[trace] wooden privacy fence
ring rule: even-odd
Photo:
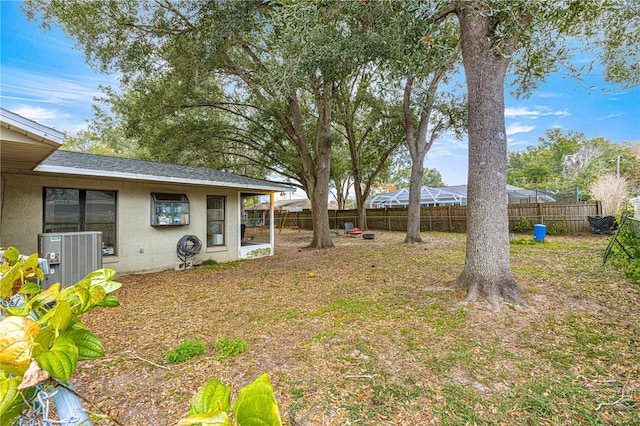
[[[509,227],[510,231],[517,232],[530,232],[535,224],[545,224],[549,234],[570,234],[590,232],[587,216],[594,216],[602,214],[600,203],[595,201],[583,202],[514,204],[508,205]],[[467,206],[421,207],[421,231],[448,231],[461,232],[466,231],[466,218]],[[389,208],[385,209],[366,209],[368,229],[374,230],[406,231],[407,217],[408,208]],[[344,222],[352,222],[358,227],[357,210],[332,210],[328,212],[331,229],[344,229]],[[312,229],[312,219],[310,210],[306,210],[299,212],[291,213],[300,229]]]

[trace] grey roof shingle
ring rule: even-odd
[[[111,177],[124,179],[143,180],[164,182],[168,181],[189,184],[258,189],[274,191],[291,191],[296,189],[287,185],[214,170],[206,168],[124,158],[58,150],[52,154],[37,167],[35,171],[67,174],[86,175],[100,177]]]

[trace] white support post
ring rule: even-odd
[[[274,192],[270,193],[270,215],[269,217],[270,221],[269,225],[270,233],[270,242],[271,250],[272,254],[274,254],[275,246],[274,217],[274,213],[275,197]]]

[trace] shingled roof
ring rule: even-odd
[[[129,180],[179,183],[186,184],[270,191],[292,191],[296,189],[286,185],[200,167],[196,167],[124,158],[57,150],[35,168],[35,172],[82,176],[90,176]]]

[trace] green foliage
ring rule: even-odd
[[[24,259],[14,247],[5,251],[0,268],[0,298],[5,299],[19,297],[21,302],[12,307],[7,304],[2,305],[4,317],[0,322],[0,399],[0,417],[8,424],[26,408],[28,399],[35,392],[35,385],[55,379],[66,384],[75,370],[78,361],[96,359],[104,356],[102,344],[99,338],[89,331],[81,321],[80,316],[98,307],[111,307],[120,305],[118,299],[110,294],[122,285],[112,280],[116,272],[109,269],[96,270],[72,286],[63,289],[58,282],[43,290],[36,282],[45,278],[37,263],[37,253]]]
[[[233,415],[237,424],[229,418],[231,388],[223,384],[217,379],[212,379],[203,386],[191,400],[189,415],[182,418],[178,424],[182,426],[206,424],[224,426],[231,426],[235,425],[246,426],[260,425],[265,426],[278,426],[282,424],[277,403],[273,393],[273,389],[267,374],[263,374],[248,385],[240,389],[238,396],[233,405]]]
[[[222,337],[215,341],[214,346],[217,352],[215,359],[218,360],[222,360],[242,353],[246,351],[247,344],[245,340],[237,337],[233,339],[230,339],[226,337]]]
[[[206,348],[204,341],[200,340],[185,340],[169,352],[165,356],[167,360],[171,363],[180,363],[188,360],[198,355],[207,353]]]
[[[409,187],[411,172],[411,166],[396,170],[392,173],[388,180],[388,182],[399,188]],[[439,187],[444,187],[445,185],[442,179],[441,173],[435,168],[425,168],[423,174],[421,184],[422,186]]]
[[[627,178],[632,189],[640,187],[640,160],[635,153],[639,147],[636,143],[617,144],[600,137],[588,139],[583,133],[577,132],[564,133],[559,129],[549,129],[544,137],[540,138],[540,145],[532,146],[523,151],[512,151],[508,155],[507,183],[532,190],[547,191],[558,200],[569,199],[575,200],[578,193],[583,200],[588,197],[589,187],[599,176],[618,173],[618,156],[620,160],[620,175]]]
[[[560,221],[561,222],[552,222],[549,226],[546,232],[550,235],[567,235],[568,233],[566,218],[563,214]]]
[[[533,227],[529,220],[525,217],[521,217],[516,223],[514,226],[513,230],[517,232],[524,233],[528,233],[532,231]]]
[[[532,238],[515,238],[510,240],[510,244],[515,245],[532,245],[536,244],[536,241]]]
[[[615,244],[612,248],[612,253],[610,257],[611,261],[624,272],[627,277],[636,283],[640,285],[640,232],[636,229],[631,229],[626,227],[618,233],[617,238],[633,258],[630,257]]]

